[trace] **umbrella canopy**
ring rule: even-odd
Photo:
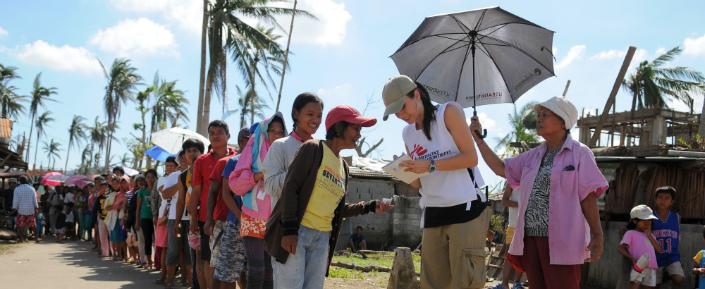
[[[123,168],[125,175],[126,175],[130,177],[134,176],[139,174],[139,171],[132,168],[124,167]]]
[[[176,154],[181,149],[182,143],[186,140],[190,138],[195,138],[201,140],[206,148],[210,144],[209,140],[205,137],[193,131],[177,127],[166,129],[153,133],[151,139],[153,144],[160,147],[166,151],[172,154]]]
[[[67,177],[62,174],[58,172],[50,172],[45,174],[42,178],[41,184],[43,185],[52,186],[58,186],[62,184],[67,178]]]
[[[543,80],[554,75],[552,50],[553,32],[497,7],[428,17],[391,57],[395,63],[400,73],[406,75],[425,86],[434,101],[442,103],[455,100],[464,107],[473,107],[481,105],[513,102],[531,88]]]
[[[168,152],[162,148],[156,145],[145,151],[145,155],[153,159],[164,163],[169,156],[173,156],[174,154]]]
[[[88,176],[80,175],[75,175],[67,178],[64,182],[65,185],[70,186],[75,186],[81,188],[85,187],[88,183],[92,182],[90,178]]]

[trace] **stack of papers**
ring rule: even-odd
[[[403,181],[408,184],[413,182],[423,176],[428,175],[428,173],[419,174],[412,172],[407,172],[400,166],[401,162],[412,159],[407,155],[402,155],[402,156],[391,162],[383,167],[382,169],[389,174]]]

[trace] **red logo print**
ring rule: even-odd
[[[414,144],[413,149],[410,153],[411,158],[420,157],[426,154],[427,152],[427,148],[426,150],[423,146],[416,144]]]

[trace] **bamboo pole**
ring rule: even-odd
[[[615,102],[616,95],[620,88],[629,66],[637,48],[631,45],[628,49],[628,50],[624,60],[621,68],[616,79],[611,92],[605,105],[594,133],[588,145],[590,147],[594,147],[600,137],[603,126],[606,119],[611,109]]]

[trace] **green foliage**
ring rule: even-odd
[[[678,66],[674,67],[665,67],[666,64],[671,61],[682,52],[682,49],[675,47],[651,61],[642,61],[636,68],[633,74],[626,77],[622,84],[622,88],[629,92],[632,96],[632,110],[653,107],[664,108],[668,108],[667,100],[679,101],[689,106],[691,113],[693,112],[693,98],[701,96],[705,91],[703,85],[705,78],[701,73],[687,67]]]
[[[536,143],[540,140],[535,130],[536,126],[536,117],[533,110],[537,103],[535,102],[530,102],[517,111],[516,106],[515,106],[513,114],[508,114],[508,120],[511,127],[512,131],[504,137],[500,139],[495,149],[498,150],[504,150],[504,156],[510,156],[515,155],[527,150],[532,143]]]

